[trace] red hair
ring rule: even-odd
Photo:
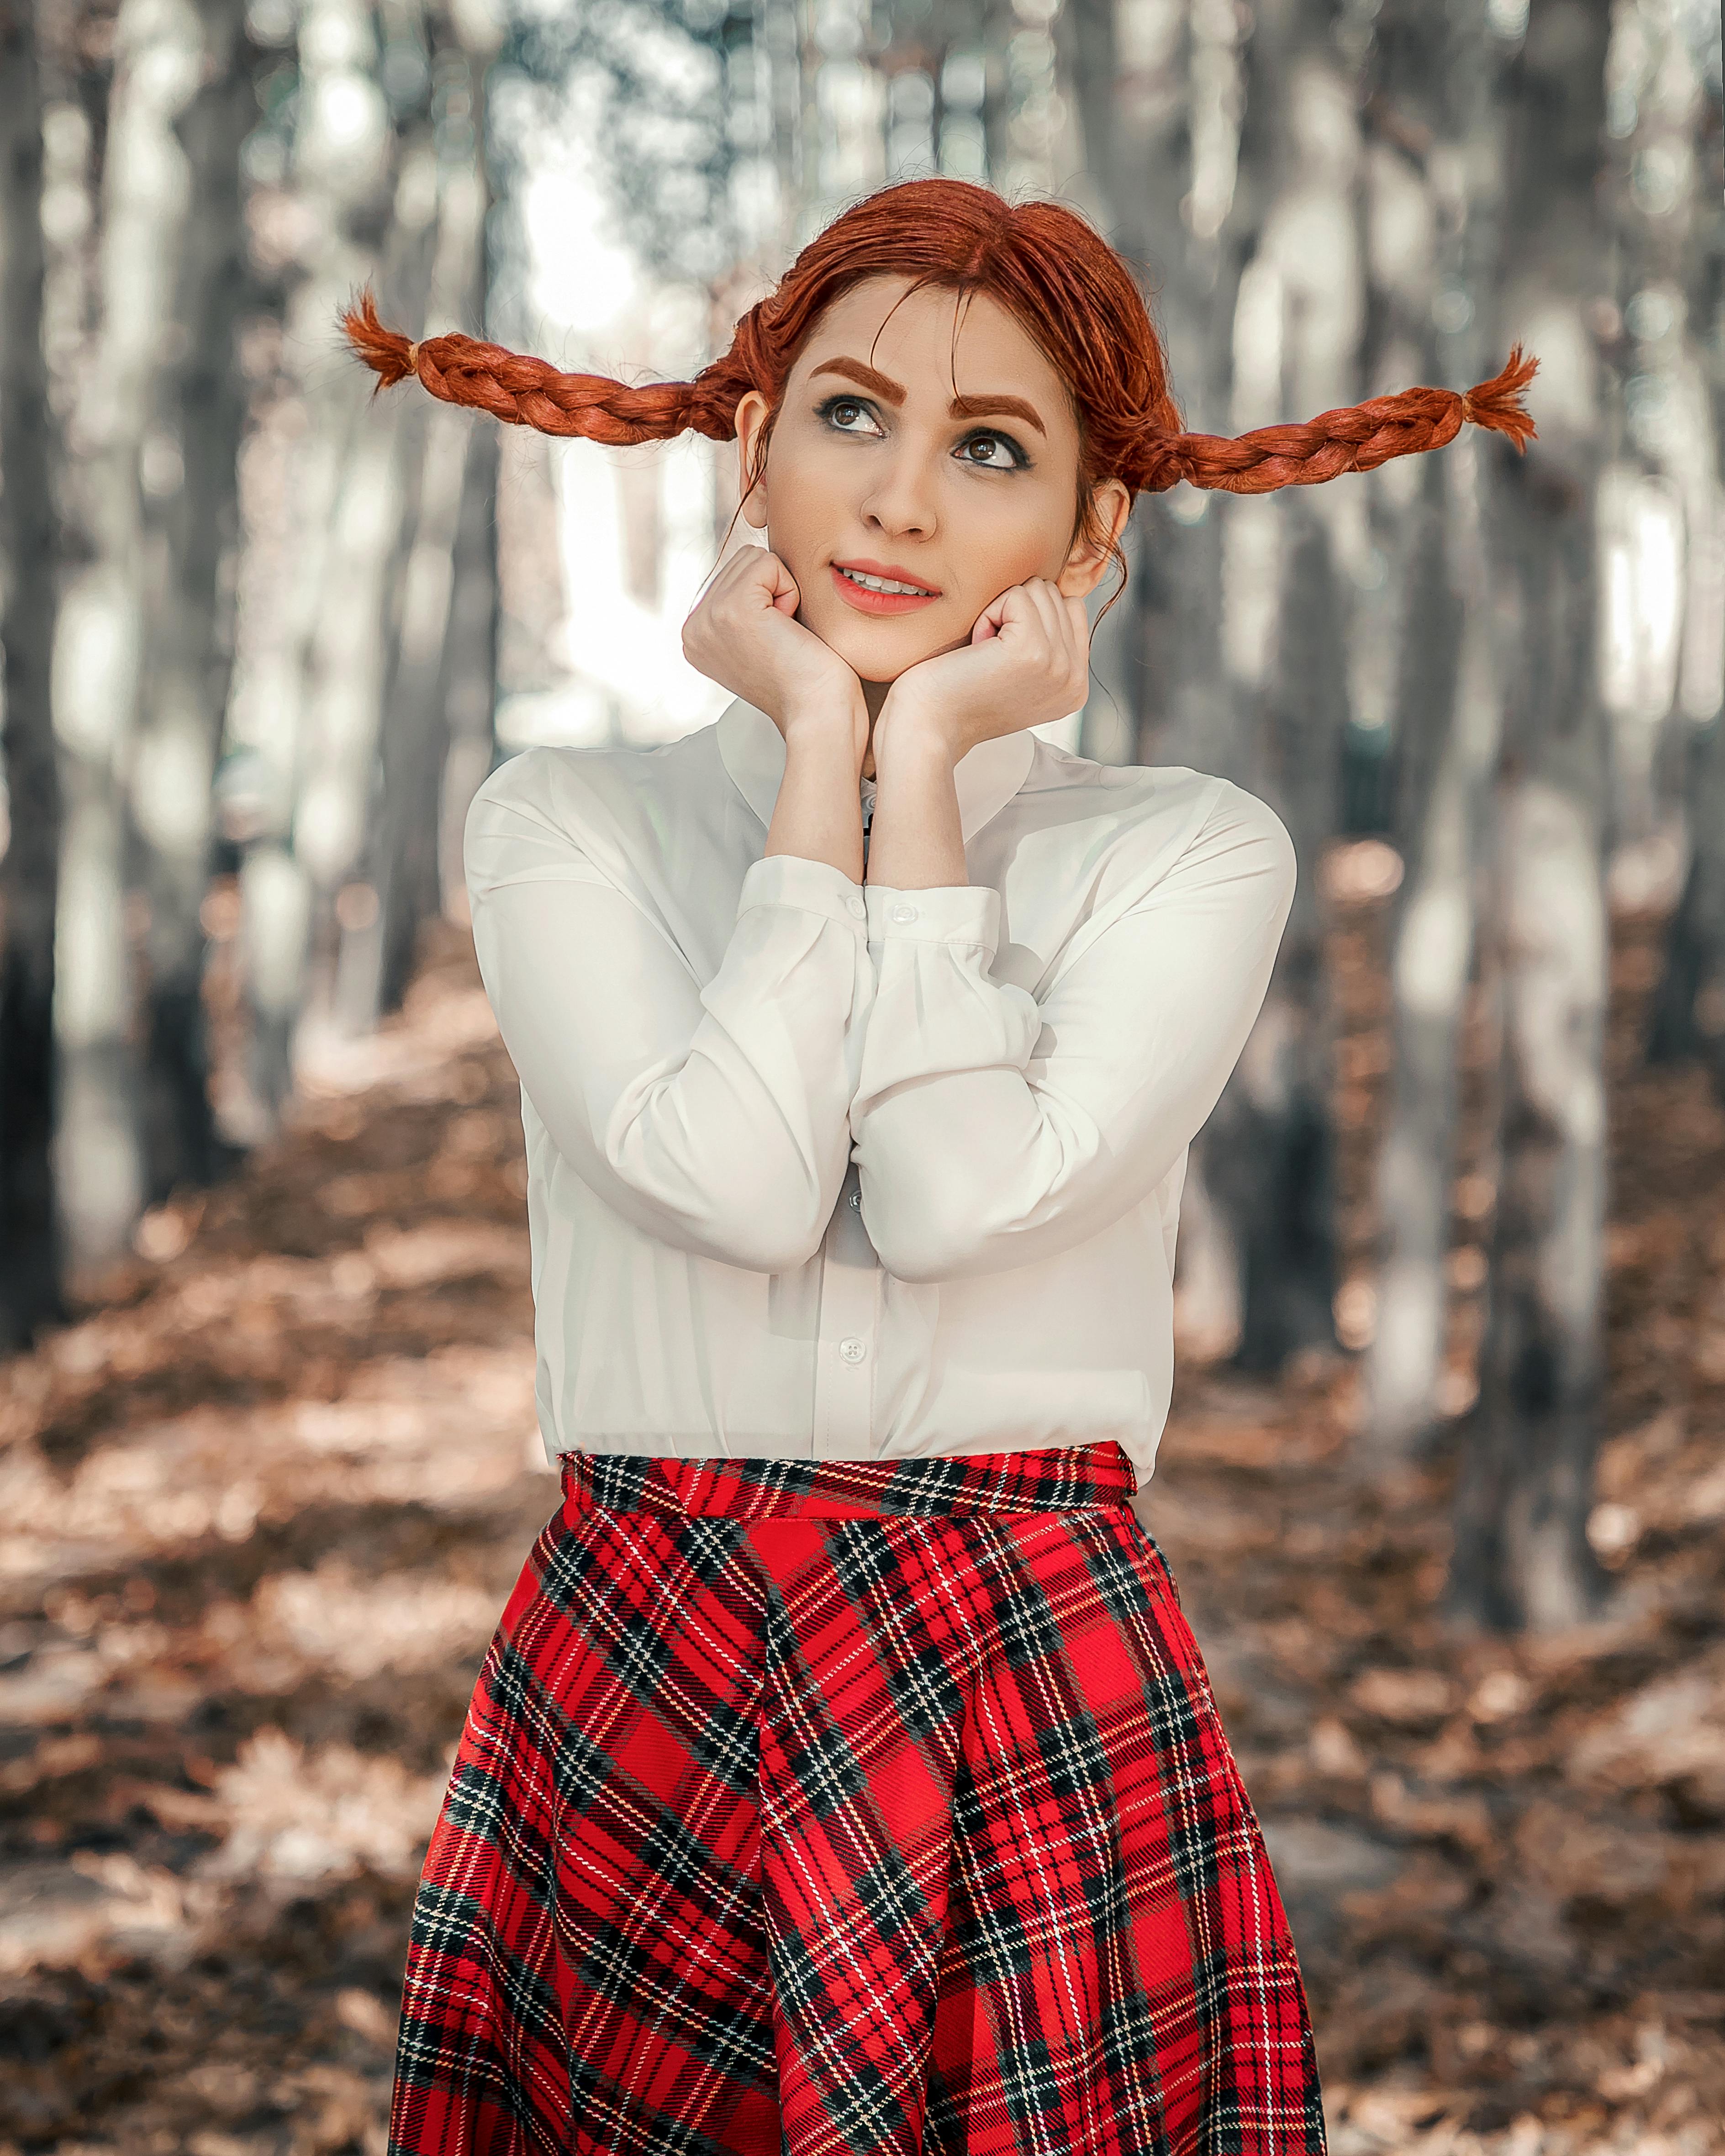
[[[759,390],[775,410],[797,353],[824,309],[848,289],[870,277],[889,276],[993,297],[1024,327],[1068,383],[1080,424],[1080,526],[1089,523],[1096,487],[1113,478],[1133,493],[1164,490],[1183,479],[1196,487],[1250,495],[1320,481],[1449,443],[1466,420],[1507,435],[1519,452],[1536,430],[1519,398],[1538,364],[1517,345],[1501,373],[1464,394],[1425,386],[1232,439],[1186,433],[1170,391],[1162,346],[1138,286],[1124,259],[1080,216],[1050,201],[1012,205],[988,188],[952,178],[926,178],[885,187],[846,210],[807,244],[774,289],[737,321],[731,347],[691,381],[631,388],[604,377],[571,372],[458,333],[413,342],[382,326],[368,291],[342,317],[351,346],[387,387],[413,373],[432,394],[546,433],[625,446],[694,431],[720,441],[735,439],[735,410],[747,391]],[[757,470],[771,431],[770,418],[758,440]]]

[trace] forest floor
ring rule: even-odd
[[[471,1684],[505,1596],[557,1496],[535,1427],[518,1099],[462,933],[442,932],[402,1016],[317,1081],[287,1132],[206,1200],[147,1217],[138,1255],[32,1354],[0,1368],[0,2156],[382,2152],[408,1906]],[[1609,1430],[1592,1537],[1615,1577],[1610,1612],[1585,1631],[1517,1640],[1459,1635],[1441,1617],[1451,1457],[1373,1478],[1350,1463],[1360,1372],[1353,1356],[1309,1363],[1273,1389],[1187,1361],[1148,1506],[1201,1642],[1291,1907],[1315,2011],[1336,2155],[1701,2156],[1725,2144],[1725,1120],[1698,1069],[1642,1070],[1636,1046],[1661,924],[1620,920],[1614,956]],[[1384,1104],[1383,906],[1363,899],[1336,906],[1337,1097],[1351,1308],[1369,1291],[1371,1142]],[[1491,1044],[1476,1011],[1465,1058],[1470,1154],[1456,1179],[1451,1408],[1465,1409],[1491,1176],[1478,1152]]]

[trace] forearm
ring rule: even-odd
[[[788,719],[784,727],[786,764],[768,830],[764,856],[790,855],[828,864],[857,884],[863,880],[863,855],[859,781],[868,724],[859,699],[857,711],[847,714],[824,711]]]
[[[875,737],[877,784],[868,865],[868,881],[887,889],[922,890],[966,886],[968,876],[952,750],[933,732],[889,723],[884,715]]]
[[[681,955],[624,894],[591,881],[532,879],[485,889],[473,914],[475,944],[488,996],[526,1093],[560,1155],[615,1212],[654,1238],[709,1259],[768,1273],[794,1270],[816,1246],[836,1201],[850,1154],[849,1107],[858,1069],[855,1031],[873,993],[860,900],[830,865],[788,860],[753,864],[746,878],[737,922],[716,973],[698,987]]]
[[[1109,1224],[1163,1179],[1211,1112],[1261,1008],[1294,890],[1297,866],[1288,834],[1266,805],[1214,780],[1206,808],[1169,865],[1146,862],[1153,880],[1035,995],[992,973],[1002,926],[1000,897],[988,884],[870,906],[870,943],[875,981],[850,1118],[865,1223],[888,1271],[909,1281],[933,1281],[993,1271],[1055,1255]]]

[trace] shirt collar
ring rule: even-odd
[[[770,717],[739,699],[732,701],[716,721],[719,751],[726,772],[765,828],[770,822],[787,759],[783,738]],[[963,838],[967,842],[1014,796],[1028,777],[1034,754],[1034,739],[1028,730],[1021,730],[978,743],[960,761],[953,772]]]

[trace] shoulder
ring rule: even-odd
[[[576,837],[592,828],[639,815],[649,802],[699,797],[716,755],[716,730],[710,726],[670,742],[647,747],[614,746],[589,748],[536,747],[512,755],[497,767],[478,788],[470,810],[470,822],[551,821]]]
[[[1183,766],[1106,766],[1038,739],[1036,755],[1019,798],[1028,820],[1096,864],[1117,900],[1129,903],[1145,896],[1177,870],[1188,878],[1207,864],[1231,860],[1232,870],[1265,877],[1291,893],[1297,868],[1294,844],[1282,820],[1269,803],[1227,778]]]
[[[1254,866],[1292,889],[1297,873],[1297,856],[1293,840],[1282,819],[1267,801],[1226,778],[1211,778],[1208,804],[1194,832],[1188,852],[1201,851],[1207,860],[1234,855],[1241,867]]]
[[[630,883],[647,854],[664,850],[666,834],[699,814],[711,797],[717,754],[714,728],[707,727],[668,743],[644,747],[619,746],[598,748],[531,747],[511,757],[492,772],[475,793],[465,824],[465,855],[469,886],[474,892],[516,878],[590,871],[591,880]]]

